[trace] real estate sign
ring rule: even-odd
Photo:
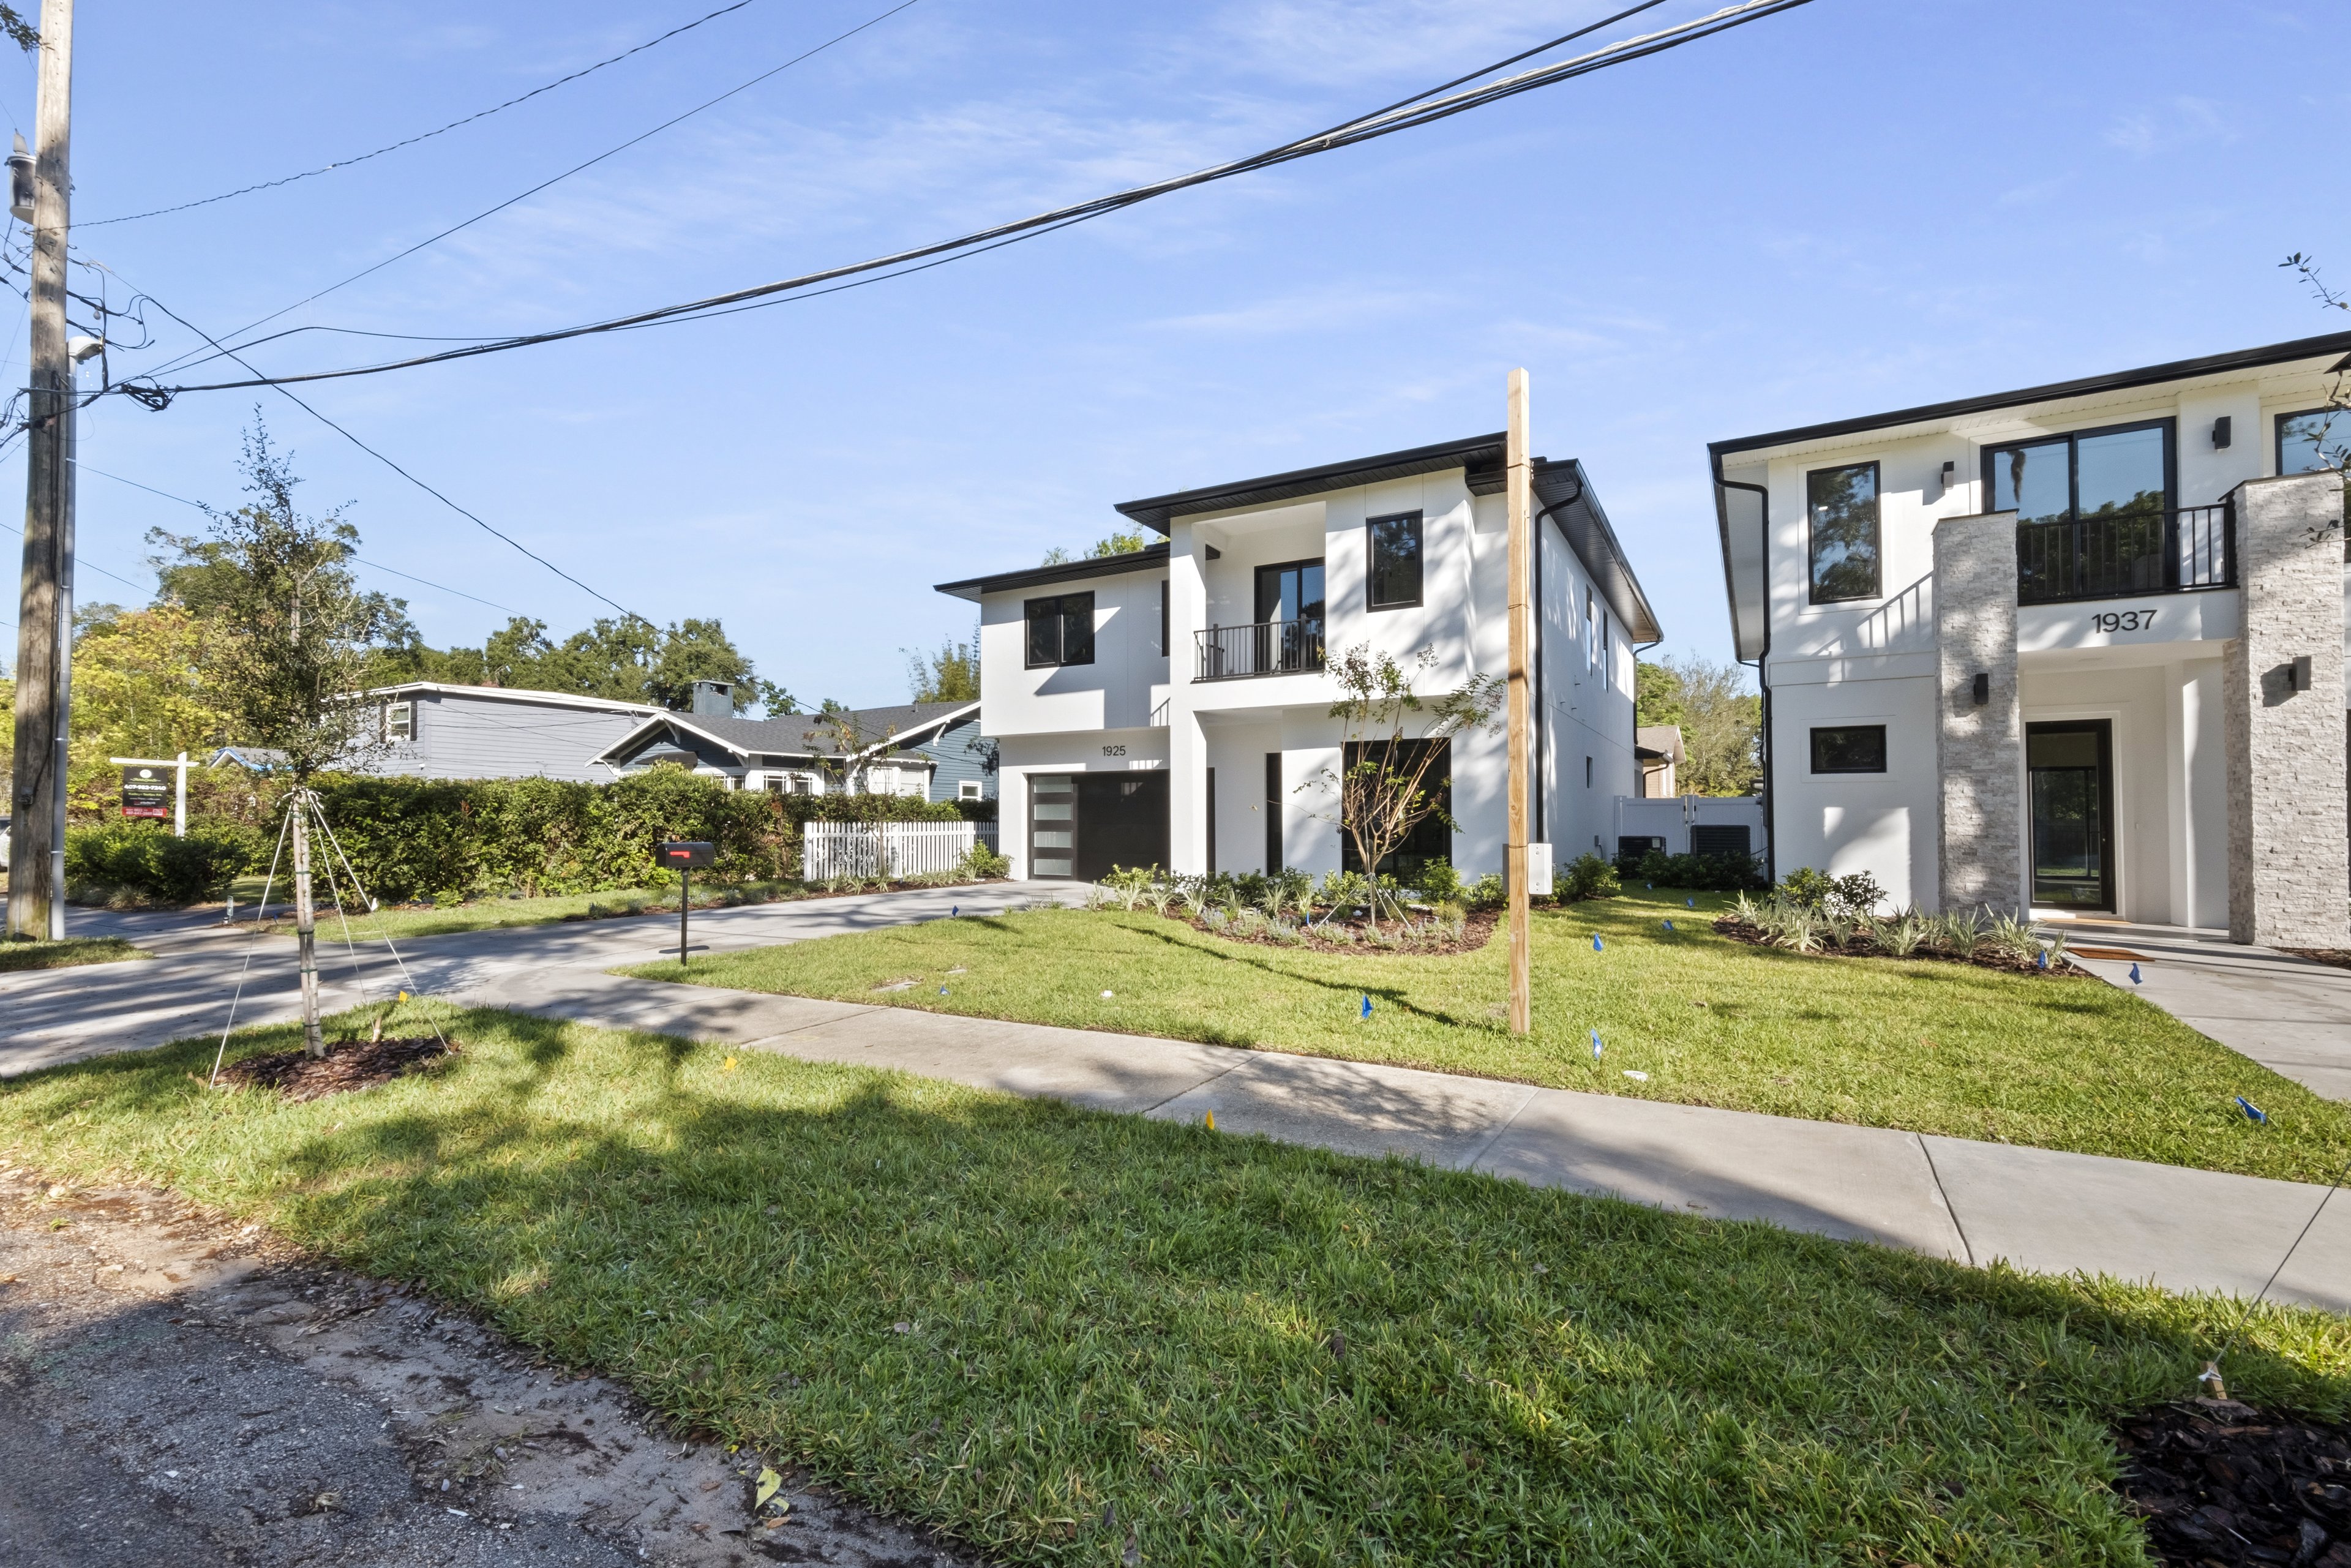
[[[122,813],[125,818],[169,819],[172,815],[172,782],[162,770],[152,767],[139,766],[124,768],[121,787]]]

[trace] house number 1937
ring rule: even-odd
[[[2113,632],[2153,628],[2158,612],[2151,609],[2093,614],[2093,630],[2102,632]]]

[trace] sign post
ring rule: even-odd
[[[174,759],[110,758],[110,763],[124,768],[121,787],[122,813],[125,818],[160,820],[169,816],[172,821],[174,837],[184,837],[188,756],[183,750]],[[172,770],[173,779],[168,783],[162,774],[163,769]]]
[[[688,964],[688,913],[690,909],[690,872],[695,867],[707,868],[715,863],[715,846],[712,842],[697,841],[664,841],[656,848],[660,864],[677,870],[681,878],[680,919],[678,956],[682,969]]]

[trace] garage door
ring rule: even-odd
[[[1168,778],[1165,773],[1029,775],[1031,876],[1098,880],[1117,866],[1165,865],[1168,858],[1169,818]]]

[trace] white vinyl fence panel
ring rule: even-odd
[[[998,825],[992,822],[946,821],[856,823],[810,821],[802,826],[802,878],[812,882],[841,876],[903,878],[954,872],[977,842],[995,848]]]

